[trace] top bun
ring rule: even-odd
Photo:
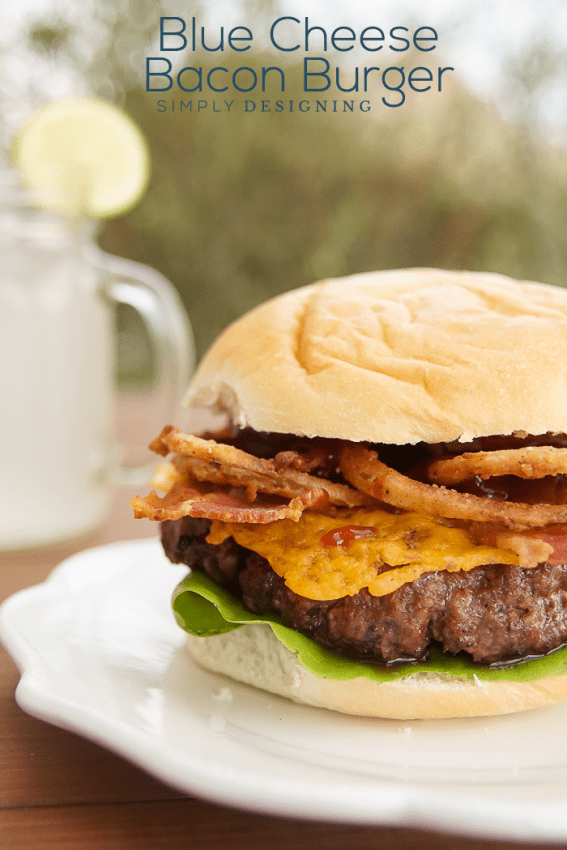
[[[533,282],[518,282],[501,275],[428,269],[404,269],[360,274],[316,283],[271,299],[229,326],[206,353],[189,388],[185,403],[227,413],[236,425],[263,431],[387,443],[446,442],[523,431],[533,435],[567,431],[567,290]]]

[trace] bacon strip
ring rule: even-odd
[[[379,460],[377,453],[362,445],[350,445],[346,444],[341,455],[341,469],[344,476],[352,485],[386,503],[408,511],[415,511],[448,518],[502,523],[506,528],[519,531],[535,526],[542,526],[567,522],[567,505],[538,504],[534,505],[522,503],[502,502],[461,493],[436,485],[429,485],[409,478],[387,466]]]
[[[260,496],[251,504],[244,495],[233,488],[207,487],[196,482],[177,481],[166,495],[161,499],[154,490],[145,498],[135,496],[130,503],[134,510],[135,519],[145,517],[155,521],[174,520],[187,516],[222,520],[226,522],[251,523],[269,523],[280,519],[289,518],[297,522],[305,509],[321,507],[328,503],[328,496],[324,489],[311,489],[287,502],[278,501],[268,496]]]

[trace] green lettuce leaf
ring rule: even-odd
[[[377,681],[389,681],[422,672],[448,675],[464,679],[476,678],[491,681],[528,681],[567,673],[567,648],[560,649],[546,656],[495,669],[475,664],[462,658],[457,658],[432,649],[428,660],[417,664],[400,665],[390,669],[381,668],[350,660],[325,649],[310,639],[283,625],[278,615],[255,615],[249,612],[230,594],[218,586],[202,573],[192,572],[175,589],[172,600],[173,609],[177,620],[182,629],[193,635],[208,637],[225,633],[244,626],[248,623],[267,623],[277,638],[292,652],[296,655],[303,666],[319,677],[340,680],[364,677]]]

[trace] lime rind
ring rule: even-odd
[[[19,132],[14,144],[14,155],[23,183],[34,191],[41,205],[74,215],[83,214],[96,218],[103,218],[123,214],[138,201],[147,186],[150,173],[150,158],[147,144],[142,133],[135,123],[119,108],[103,100],[92,97],[81,97],[58,101],[53,101],[39,108]]]

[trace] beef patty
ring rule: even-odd
[[[374,597],[365,589],[354,595],[331,601],[309,600],[292,592],[263,557],[240,546],[230,537],[218,546],[206,543],[210,520],[184,517],[178,520],[162,522],[162,542],[169,560],[201,571],[237,596],[249,611],[259,614],[279,614],[284,624],[308,636],[320,644],[353,658],[381,662],[425,658],[432,641],[447,653],[467,652],[475,662],[492,663],[546,653],[567,642],[567,565],[543,564],[529,570],[513,565],[493,565],[474,568],[468,572],[449,573],[445,571],[427,573],[383,597]]]

